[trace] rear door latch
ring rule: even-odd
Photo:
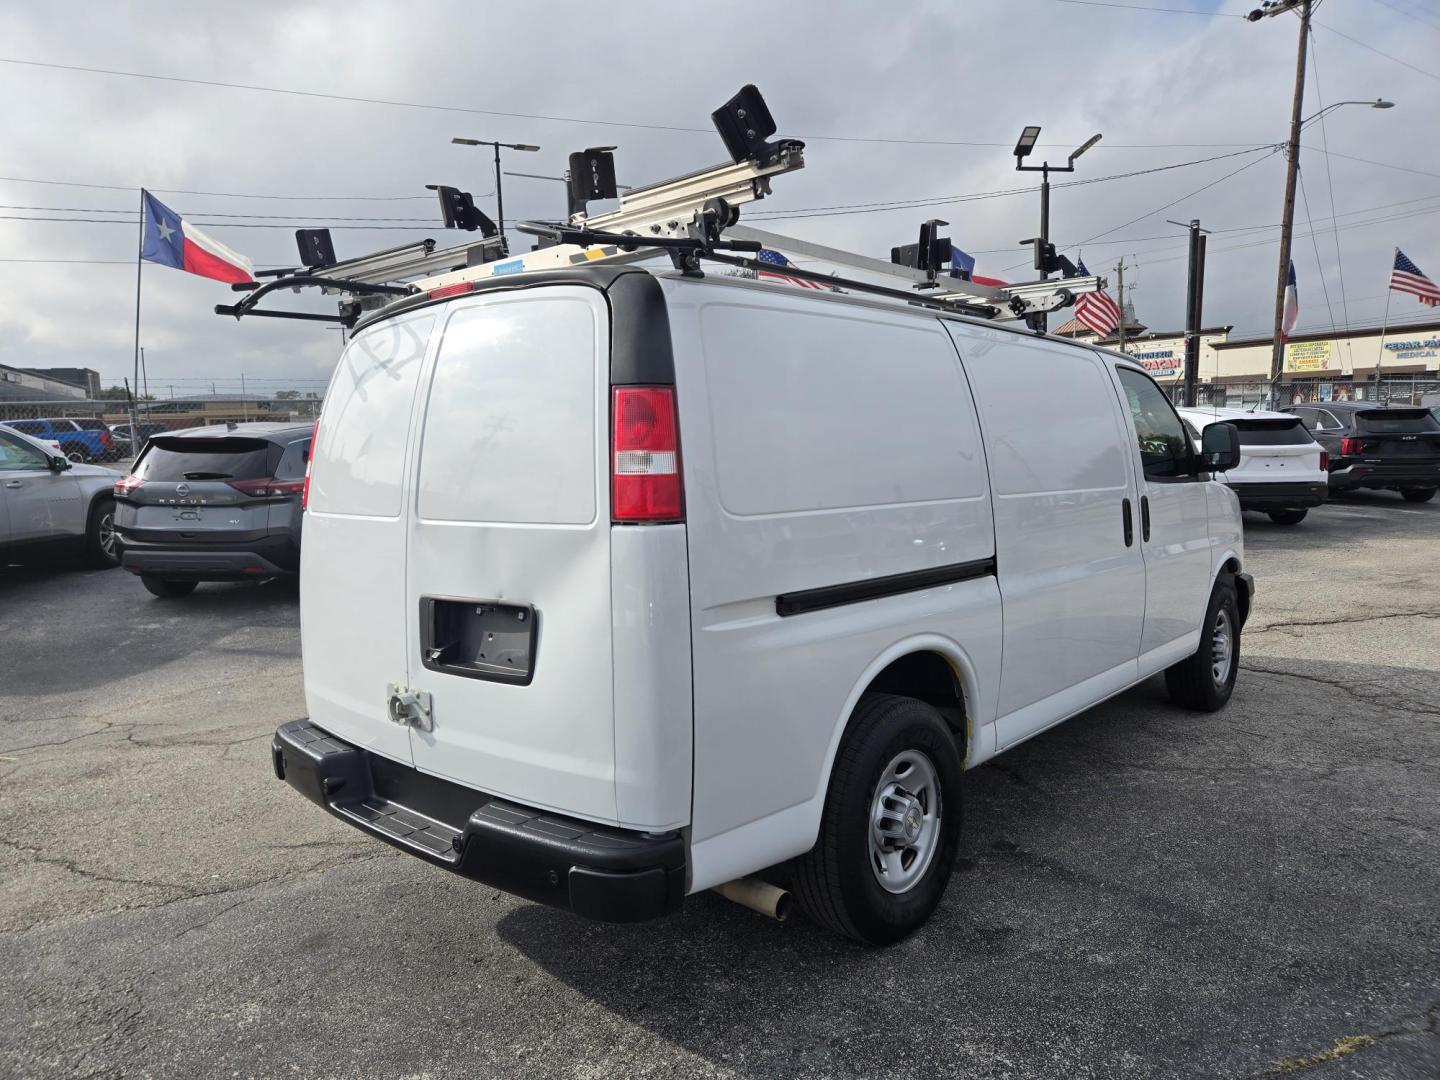
[[[413,691],[397,683],[392,683],[387,685],[387,707],[389,719],[395,723],[416,728],[425,731],[433,731],[433,721],[431,709],[431,693],[422,691]]]

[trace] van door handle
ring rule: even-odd
[[[1133,525],[1131,501],[1127,498],[1122,500],[1122,510],[1124,537],[1125,546],[1129,547],[1133,545]]]
[[[1150,540],[1151,529],[1150,524],[1150,511],[1149,507],[1148,496],[1142,496],[1140,501],[1141,505],[1142,541],[1147,542]]]

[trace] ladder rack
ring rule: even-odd
[[[749,85],[712,116],[734,161],[620,193],[618,207],[591,216],[583,206],[564,222],[523,222],[516,227],[541,239],[533,251],[507,258],[502,238],[493,236],[437,250],[433,238],[325,266],[275,272],[270,281],[232,286],[249,294],[236,305],[216,305],[216,313],[332,321],[351,327],[365,310],[382,306],[394,297],[451,288],[502,276],[604,262],[625,264],[668,255],[682,274],[699,276],[702,261],[724,263],[758,275],[766,270],[833,286],[990,319],[1019,319],[1069,306],[1081,295],[1103,290],[1104,278],[1090,276],[988,286],[738,224],[741,206],[768,196],[773,178],[804,168],[804,143],[790,138],[767,142],[775,128],[758,90]],[[259,308],[259,300],[275,291],[303,287],[346,296],[336,316]],[[813,264],[780,266],[741,257],[771,251]],[[588,191],[586,198],[614,198],[614,189]],[[934,234],[934,222],[922,228],[922,243]],[[606,153],[609,147],[583,153]]]

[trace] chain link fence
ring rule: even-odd
[[[149,439],[161,434],[220,424],[264,422],[301,422],[317,418],[322,400],[317,395],[292,398],[226,397],[222,395],[193,399],[137,400],[133,417],[129,401],[121,400],[0,401],[0,424],[55,445],[72,461],[107,465],[121,469],[128,467]]]
[[[1319,403],[1329,401],[1370,401],[1380,404],[1423,406],[1440,406],[1440,377],[1427,374],[1414,375],[1395,375],[1366,379],[1307,380],[1274,384],[1262,379],[1248,382],[1202,383],[1196,387],[1196,405],[1267,409],[1283,409],[1291,405]],[[1178,383],[1168,389],[1172,399],[1179,403],[1184,389]]]

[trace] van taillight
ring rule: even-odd
[[[308,508],[308,503],[311,480],[311,471],[314,455],[318,446],[318,437],[319,421],[317,417],[312,432],[312,438],[306,456],[306,466],[301,491],[301,507],[302,511]]]
[[[1340,455],[1347,456],[1360,455],[1362,452],[1362,442],[1359,438],[1342,437],[1340,444]]]
[[[616,387],[613,394],[612,431],[612,520],[617,523],[654,522],[677,522],[683,520],[679,465],[678,434],[673,387]]]

